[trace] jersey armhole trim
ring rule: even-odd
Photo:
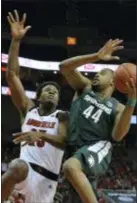
[[[28,112],[29,112],[34,109],[38,107],[34,106],[30,108],[29,107]]]

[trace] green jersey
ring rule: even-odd
[[[118,102],[115,98],[111,98],[105,101],[101,101],[99,98],[98,93],[91,91],[88,92],[85,92],[77,99],[73,102],[72,103],[70,113],[70,117],[68,133],[68,145],[71,146],[78,146],[89,145],[98,141],[103,140],[110,140],[111,138],[112,131],[114,124],[116,114],[116,110]]]

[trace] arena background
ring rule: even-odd
[[[102,0],[43,0],[2,0],[2,66],[1,70],[2,82],[1,80],[2,88],[2,147],[2,173],[6,170],[9,161],[19,155],[19,146],[14,146],[12,142],[12,133],[20,131],[20,123],[18,113],[11,101],[10,92],[7,88],[7,84],[5,79],[5,75],[7,58],[8,50],[11,40],[9,27],[6,18],[8,12],[16,9],[20,11],[20,13],[26,12],[28,15],[27,24],[32,25],[32,29],[28,32],[27,36],[23,39],[20,52],[21,57],[27,58],[26,63],[22,63],[21,72],[20,76],[26,90],[33,91],[28,93],[31,98],[39,83],[43,81],[53,80],[57,82],[61,85],[61,95],[59,108],[69,110],[70,105],[74,92],[68,85],[66,81],[54,67],[52,62],[59,62],[69,57],[96,52],[109,38],[123,38],[125,49],[119,52],[121,59],[118,63],[129,62],[136,63],[136,0],[110,0],[106,1]],[[100,202],[131,203],[136,202],[137,174],[137,139],[136,132],[137,128],[136,119],[136,108],[134,112],[134,119],[129,132],[124,141],[118,144],[114,143],[115,147],[112,164],[108,173],[97,181],[97,185],[99,189],[100,198]],[[58,190],[55,202],[73,203],[70,195],[70,186],[66,183],[64,183],[64,178],[61,176]],[[35,69],[30,67],[32,62],[27,59],[32,59],[38,61],[50,62],[51,71],[49,70],[43,71],[38,65]],[[93,66],[89,66],[84,69],[83,73],[89,77],[95,74]],[[115,91],[114,96],[123,103],[126,103],[127,96]],[[110,65],[116,63],[113,60]]]

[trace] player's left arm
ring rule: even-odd
[[[121,104],[118,105],[118,110],[115,121],[114,127],[112,132],[112,136],[115,141],[121,141],[125,136],[128,132],[130,128],[130,126],[132,115],[133,114],[136,103],[136,88],[134,83],[132,79],[131,79],[130,83],[127,83],[128,95],[128,100],[126,105],[125,106]]]
[[[63,121],[59,123],[58,132],[58,134],[57,135],[53,135],[46,133],[44,135],[44,133],[40,135],[40,139],[42,139],[49,143],[55,147],[62,149],[64,149],[66,145],[67,139],[67,129],[68,123],[67,121]]]

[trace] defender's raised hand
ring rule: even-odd
[[[121,59],[117,56],[112,56],[112,54],[116,51],[120,50],[124,48],[124,46],[121,46],[121,45],[123,41],[124,40],[116,39],[114,40],[110,39],[98,52],[98,56],[100,60],[108,61],[111,60],[117,60]]]
[[[32,26],[25,26],[26,19],[27,17],[26,13],[24,13],[21,20],[20,19],[19,15],[17,11],[18,10],[14,10],[14,16],[10,11],[8,14],[7,19],[11,28],[11,33],[13,38],[17,40],[21,40],[27,32],[31,27]]]

